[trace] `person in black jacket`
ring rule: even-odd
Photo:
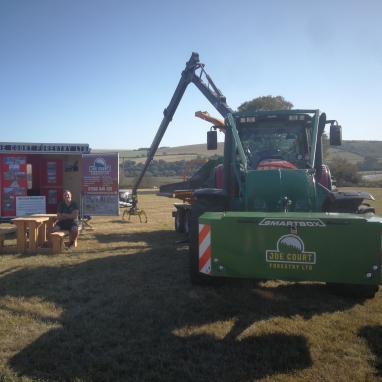
[[[69,230],[69,242],[68,249],[73,247],[74,243],[78,236],[78,218],[79,208],[77,202],[73,201],[71,192],[69,190],[65,190],[63,193],[64,200],[58,205],[57,216],[58,220],[56,224],[53,229],[53,233],[62,230]]]

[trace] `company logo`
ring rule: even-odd
[[[97,158],[94,162],[94,166],[89,166],[89,171],[92,172],[110,172],[111,170],[111,166],[107,165],[105,159],[101,158]]]
[[[281,263],[302,264],[311,265],[316,263],[316,252],[311,252],[305,251],[305,246],[301,238],[295,235],[287,235],[280,237],[277,243],[277,248],[273,250],[266,250],[266,261],[272,263]]]
[[[326,225],[319,219],[298,219],[278,218],[264,218],[259,224],[259,225],[266,226],[287,226],[294,227],[292,226],[299,227],[326,227]]]

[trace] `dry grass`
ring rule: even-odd
[[[195,287],[189,283],[187,265],[187,245],[174,243],[180,236],[173,232],[172,200],[141,193],[139,206],[145,209],[149,219],[146,225],[133,216],[129,223],[117,217],[95,217],[91,222],[95,229],[80,238],[79,247],[72,252],[53,256],[1,255],[0,263],[0,381],[255,381],[379,381],[382,375],[382,327],[381,320],[382,296],[379,292],[374,299],[366,301],[340,298],[329,293],[323,284],[274,282],[259,283],[249,280],[233,280],[212,288]]]

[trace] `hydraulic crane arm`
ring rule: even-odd
[[[210,116],[208,112],[197,111],[196,113],[195,111],[195,116],[207,121],[211,123],[215,126],[224,126],[224,120],[214,117]]]
[[[190,59],[186,64],[186,69],[181,73],[181,78],[168,106],[163,112],[164,116],[148,152],[147,159],[141,172],[133,187],[132,192],[134,200],[133,208],[136,203],[136,198],[137,190],[150,164],[153,159],[166,130],[174,115],[188,85],[193,82],[196,86],[223,117],[234,111],[226,104],[226,99],[205,71],[204,66],[199,60],[199,54],[194,52],[193,52]],[[201,79],[203,74],[206,76],[207,84]],[[196,70],[200,70],[200,73],[196,74]]]

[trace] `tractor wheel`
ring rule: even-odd
[[[186,210],[184,216],[184,233],[187,235],[185,236],[189,236],[190,230],[190,222],[191,210]]]
[[[375,208],[370,206],[369,204],[363,203],[359,206],[357,213],[360,214],[371,214],[375,215]]]
[[[362,298],[374,298],[375,294],[379,291],[379,286],[377,285],[350,284],[326,283],[327,286],[332,293],[338,295],[345,297]],[[358,208],[358,210],[354,213],[359,214],[364,214],[368,213],[373,214],[375,213],[375,209],[366,204],[362,203]],[[343,213],[349,213],[348,209],[336,208],[334,212]]]
[[[189,270],[191,282],[200,285],[208,285],[215,284],[219,279],[219,278],[206,275],[199,272],[199,243],[198,239],[199,235],[199,227],[198,218],[205,212],[224,212],[223,202],[215,198],[200,198],[202,199],[197,199],[193,202],[190,217],[189,249]]]
[[[379,285],[373,285],[351,284],[327,283],[326,284],[329,290],[334,294],[339,295],[344,297],[357,298],[374,298],[379,289]]]
[[[175,217],[175,231],[178,233],[184,233],[184,220],[185,210],[183,209],[177,208],[176,214]]]

